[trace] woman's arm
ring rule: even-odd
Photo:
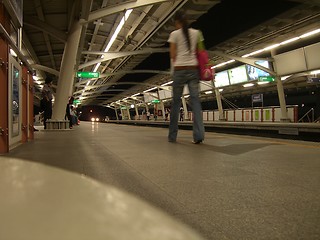
[[[176,59],[176,44],[174,43],[170,43],[170,58],[172,61],[174,63]]]

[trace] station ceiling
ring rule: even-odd
[[[160,85],[170,80],[169,69],[169,59],[167,39],[170,33],[174,28],[172,17],[177,10],[185,10],[190,20],[191,26],[202,30],[204,34],[207,49],[213,52],[217,51],[236,56],[241,56],[273,44],[320,27],[320,4],[318,0],[263,0],[259,1],[247,0],[171,0],[158,2],[150,0],[153,4],[149,4],[133,9],[108,51],[121,53],[144,50],[143,54],[125,56],[102,62],[96,71],[100,72],[102,77],[95,79],[74,79],[74,96],[82,101],[82,105],[106,105],[145,90],[154,85]],[[23,52],[31,66],[35,67],[40,78],[37,82],[38,94],[46,75],[59,73],[67,36],[73,22],[80,19],[84,22],[75,67],[70,66],[70,71],[86,71],[91,72],[98,66],[92,62],[100,59],[101,55],[94,53],[104,51],[117,27],[127,11],[126,5],[138,1],[108,0],[23,0]],[[228,88],[225,94],[234,95],[247,91],[238,86]],[[215,65],[229,60],[213,53],[209,56]],[[99,15],[103,10],[112,8],[120,6],[120,11],[110,15]],[[305,81],[297,79],[294,85],[303,87]],[[58,85],[58,76],[53,84]]]

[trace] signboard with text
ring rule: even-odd
[[[99,78],[100,74],[99,72],[77,72],[77,77],[80,78]]]
[[[263,94],[253,94],[252,96],[252,100],[253,104],[255,102],[263,102]]]

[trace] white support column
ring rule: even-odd
[[[277,75],[275,75],[275,80],[277,84],[277,89],[279,101],[281,112],[281,117],[280,121],[283,122],[290,122],[290,120],[288,117],[286,105],[285,95],[284,92],[283,84],[280,77]],[[274,61],[273,68],[274,66],[274,70],[277,74],[277,67]],[[272,58],[275,54],[275,52],[273,49],[271,52]]]
[[[126,105],[126,108],[128,116],[128,120],[131,120],[130,110],[130,106],[128,105]]]
[[[157,88],[157,96],[160,101],[160,107],[162,111],[162,116],[161,116],[164,121],[164,116],[165,112],[164,105],[161,99],[160,100],[160,95],[159,90],[161,89]],[[159,120],[159,115],[158,118]]]
[[[221,97],[220,93],[218,88],[215,88],[215,84],[212,80],[212,84],[215,92],[216,98],[219,114],[219,121],[225,121],[225,118],[223,113],[223,109]]]
[[[161,102],[160,101],[162,112],[162,118],[164,121],[165,117],[165,109],[164,104],[162,100],[160,100]]]
[[[118,113],[117,112],[117,108],[115,106],[115,110],[114,108],[115,112],[117,121],[118,119],[119,121]]]
[[[137,104],[133,104],[135,105],[135,110],[137,118],[137,120],[140,120],[139,112],[138,109]]]
[[[182,102],[184,114],[184,120],[189,120],[188,111],[186,101],[183,95],[182,98]]]
[[[287,112],[285,96],[282,82],[280,77],[276,75],[275,80],[277,84],[277,87],[278,95],[281,111],[281,117],[280,121],[283,122],[290,122],[290,118],[289,120]]]
[[[124,120],[124,116],[122,107],[120,107],[121,119],[122,120]]]
[[[61,64],[60,73],[57,89],[52,119],[60,120],[64,119],[66,106],[68,102],[68,98],[72,92],[72,86],[73,88],[75,66],[77,53],[82,27],[79,22],[75,22],[71,28],[69,33],[65,47]]]

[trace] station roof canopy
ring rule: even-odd
[[[75,68],[71,66],[69,71],[100,72],[99,78],[86,79],[75,76],[73,84],[75,99],[81,99],[83,105],[103,105],[108,104],[145,90],[153,85],[160,85],[170,80],[169,69],[168,39],[170,32],[174,30],[173,15],[180,9],[185,11],[192,27],[203,30],[206,47],[211,51],[218,51],[237,56],[241,56],[316,28],[320,28],[320,5],[318,0],[263,0],[259,1],[249,0],[140,0],[133,1],[114,0],[23,0],[23,46],[22,50],[30,65],[35,67],[40,78],[37,82],[39,86],[43,84],[45,76],[49,74],[58,75],[68,34],[74,22],[79,20],[82,25],[82,30]],[[116,53],[118,57],[96,64],[101,58],[101,53],[107,48],[110,53]],[[227,60],[220,56],[212,54],[210,56],[214,64],[218,64]],[[122,19],[125,19],[121,28],[117,29]],[[131,8],[140,2],[142,6]],[[55,82],[56,86],[59,80],[57,76]],[[138,54],[132,54],[134,50]],[[109,42],[114,39],[113,44]]]

